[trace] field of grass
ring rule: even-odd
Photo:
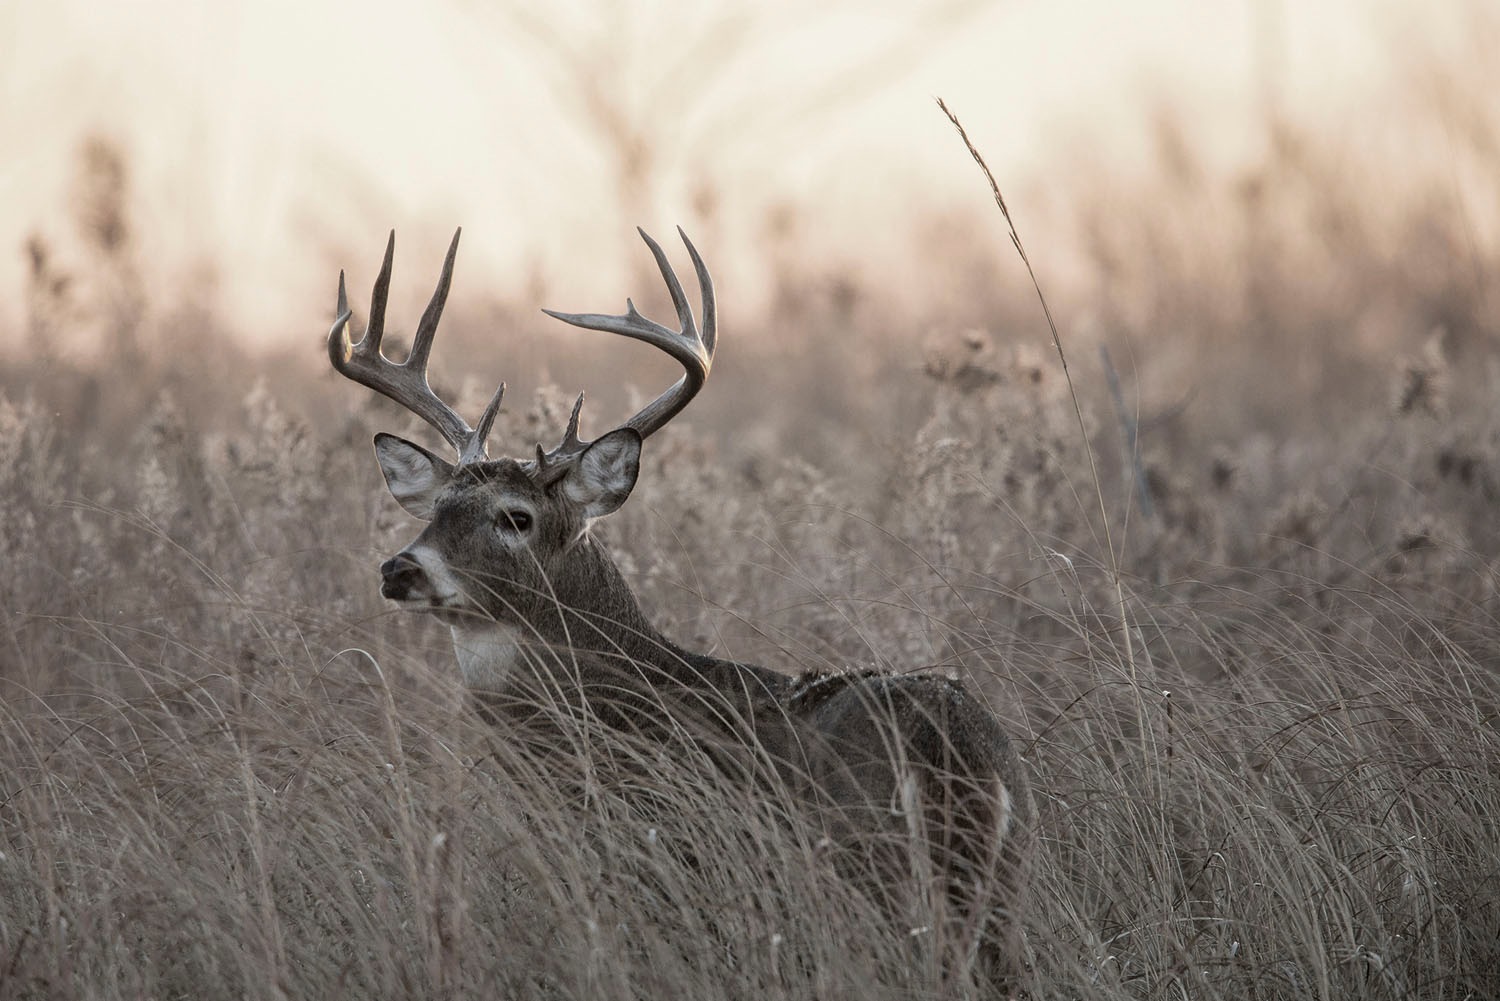
[[[1474,210],[1438,180],[1381,201],[1379,177],[1352,189],[1313,138],[1289,132],[1242,178],[1204,178],[1178,151],[1135,190],[1080,189],[1073,200],[1088,281],[1059,301],[1083,425],[1018,262],[958,237],[927,246],[899,303],[857,270],[788,272],[768,314],[730,326],[705,398],[650,445],[636,496],[602,528],[649,610],[683,644],[788,670],[869,664],[966,676],[1016,736],[1037,796],[1039,837],[1024,924],[1031,998],[1476,999],[1500,996],[1500,377],[1493,281],[1500,258]],[[320,313],[293,357],[250,353],[209,301],[146,302],[123,209],[106,178],[79,210],[91,264],[71,271],[34,240],[27,321],[0,379],[0,998],[917,998],[959,996],[921,899],[897,925],[834,876],[811,831],[697,766],[599,732],[544,769],[475,716],[461,693],[445,632],[383,606],[375,567],[417,531],[384,492],[368,443],[377,429],[423,437],[406,416],[324,370]],[[541,304],[491,303],[459,287],[433,362],[472,416],[492,387],[465,379],[463,357],[521,383],[496,324]],[[599,425],[627,393],[608,381],[631,349],[610,345],[563,385],[515,395],[492,440],[515,454],[556,438],[573,392],[587,387]],[[936,235],[1003,228],[977,180],[973,215],[932,221]],[[83,359],[59,346],[86,326],[104,347]],[[1493,123],[1461,151],[1494,167]],[[355,289],[373,277],[373,259],[347,263]],[[583,348],[564,335],[550,359]]]

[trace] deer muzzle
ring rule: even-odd
[[[380,570],[382,577],[381,593],[383,597],[398,601],[411,600],[413,590],[418,589],[426,579],[426,574],[420,562],[404,550],[382,564]]]

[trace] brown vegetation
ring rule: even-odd
[[[1072,347],[1087,440],[1027,302],[979,284],[952,315],[933,297],[922,344],[857,274],[787,291],[774,315],[727,332],[720,395],[652,443],[636,498],[604,531],[665,631],[694,646],[787,669],[869,664],[962,673],[1019,736],[1041,815],[1025,941],[1032,997],[1459,998],[1500,994],[1500,624],[1497,613],[1500,370],[1485,279],[1500,261],[1472,238],[1463,206],[1350,199],[1310,139],[1288,135],[1253,179],[1176,183],[1166,213],[1085,212],[1100,281],[1091,311],[1127,385],[1123,416],[1082,345]],[[382,606],[374,567],[412,532],[380,486],[368,431],[420,432],[384,403],[355,412],[320,367],[321,316],[295,362],[236,356],[210,303],[143,303],[126,214],[90,209],[103,220],[91,271],[66,274],[36,240],[27,354],[0,372],[0,517],[7,548],[0,584],[0,997],[925,997],[950,992],[922,897],[899,928],[838,879],[807,831],[684,763],[599,733],[544,772],[464,704],[446,636]],[[494,440],[528,445],[561,427],[572,384],[501,413]],[[52,350],[58,331],[82,322],[115,332],[97,359],[73,363]],[[1380,257],[1374,230],[1423,251],[1419,267]],[[1008,268],[956,245],[935,270]],[[450,337],[491,344],[493,330],[457,314]],[[623,787],[644,768],[655,780],[649,811]],[[1210,205],[1234,240],[1206,235],[1194,210]],[[1137,457],[1122,448],[1124,418],[1139,419]],[[858,370],[838,364],[851,339],[868,349]],[[1111,517],[1116,553],[1105,552],[1100,511]],[[799,377],[771,377],[795,353]]]

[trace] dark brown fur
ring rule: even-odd
[[[912,845],[917,844],[949,908],[949,920],[965,933],[996,981],[1007,984],[1018,963],[1017,921],[1032,820],[1030,797],[1016,755],[996,718],[962,683],[936,675],[866,672],[787,674],[683,650],[654,628],[603,545],[586,528],[597,497],[615,489],[604,506],[613,511],[633,486],[638,440],[627,442],[628,483],[593,483],[582,472],[545,484],[531,465],[505,459],[456,469],[419,449],[436,471],[430,497],[430,525],[406,551],[401,594],[387,593],[449,621],[462,652],[465,635],[499,627],[516,641],[511,662],[470,664],[470,681],[487,713],[533,722],[544,705],[584,714],[609,726],[668,744],[688,733],[700,749],[708,749],[728,780],[755,781],[758,774],[791,791],[826,832],[848,874],[894,904],[913,871]],[[444,576],[459,583],[460,604],[432,605]],[[506,519],[516,510],[527,514],[528,529],[519,534]],[[403,472],[383,456],[388,479]],[[410,564],[432,564],[414,578]],[[392,481],[398,499],[412,491]]]

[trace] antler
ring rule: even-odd
[[[670,293],[682,329],[672,330],[639,314],[630,298],[624,315],[572,314],[543,309],[546,314],[575,326],[604,331],[640,340],[659,348],[682,364],[686,372],[677,382],[621,426],[635,429],[644,439],[663,427],[695,397],[709,376],[716,344],[716,308],[712,278],[695,247],[679,227],[678,232],[690,255],[701,290],[703,321],[701,335],[684,290],[660,245],[638,227],[638,231],[653,254]],[[549,453],[537,446],[537,465],[546,480],[559,473],[591,444],[578,440],[578,420],[583,400],[582,394],[573,408],[562,443]]]
[[[348,326],[351,314],[347,304],[344,274],[340,273],[337,307],[338,315],[329,334],[328,349],[332,366],[345,376],[396,401],[437,429],[458,452],[460,466],[485,460],[486,441],[506,388],[502,382],[480,418],[477,428],[472,428],[433,392],[427,379],[428,358],[449,289],[461,228],[453,236],[436,289],[420,321],[407,360],[397,365],[380,352],[394,251],[394,230],[390,236],[381,269],[374,285],[366,331],[359,343],[350,342]]]

